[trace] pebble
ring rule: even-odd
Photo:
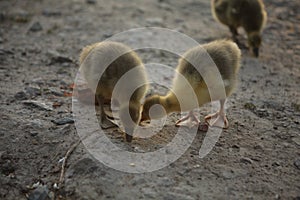
[[[56,96],[60,96],[60,97],[64,95],[63,92],[60,91],[55,88],[48,88],[51,93]]]
[[[300,146],[300,137],[293,137],[292,140],[293,142]]]
[[[26,87],[25,90],[25,91],[29,96],[34,97],[41,95],[41,88],[37,86],[28,86],[30,87]]]
[[[33,32],[37,32],[43,30],[43,29],[42,25],[38,22],[34,22],[29,29],[29,31]]]
[[[294,165],[300,170],[300,158],[299,158],[294,161]]]
[[[173,185],[174,183],[174,181],[172,179],[165,177],[161,179],[160,178],[159,185],[167,187]]]
[[[228,170],[222,172],[222,174],[223,178],[227,179],[231,179],[236,177],[236,176],[233,170],[227,171]]]
[[[72,123],[74,123],[74,119],[67,117],[64,118],[53,120],[50,121],[54,123],[57,125],[74,124]]]
[[[3,164],[3,161],[0,165],[0,169],[1,173],[6,174],[4,175],[8,175],[14,172],[15,171],[15,167],[11,161],[12,160],[6,160]]]
[[[244,108],[249,110],[253,111],[257,108],[256,107],[253,103],[245,103],[244,106]]]
[[[31,131],[30,134],[33,138],[35,136],[38,135],[38,132],[34,131]]]
[[[51,64],[60,63],[72,63],[73,61],[73,60],[65,56],[58,55],[51,58],[50,66]]]
[[[131,167],[135,167],[135,163],[131,163],[129,164]]]
[[[146,21],[147,23],[153,26],[161,26],[163,23],[163,19],[161,18],[156,17],[154,18],[147,18]]]
[[[161,3],[157,6],[160,8],[168,11],[172,11],[172,9],[170,5],[166,3]]]
[[[15,54],[11,51],[6,49],[0,48],[0,55],[6,55],[11,54],[9,55]]]
[[[156,197],[156,192],[151,188],[147,188],[149,187],[145,188],[142,188],[141,191],[144,196],[144,197],[148,199],[149,198],[155,199]]]
[[[273,162],[272,165],[274,167],[279,167],[280,165],[280,163],[276,161],[277,162]]]
[[[42,11],[42,15],[47,16],[45,17],[59,16],[61,15],[61,12],[59,11],[52,10],[46,9]]]
[[[30,15],[27,11],[21,10],[19,11],[18,11],[15,13],[13,13],[11,19],[12,17],[12,20],[18,23],[25,23],[29,22],[29,21],[31,17]]]
[[[47,187],[45,186],[39,186],[29,194],[28,199],[29,200],[50,200],[49,193],[49,191]]]
[[[258,109],[257,108],[256,113],[258,116],[258,117],[262,118],[270,116],[269,115],[266,109]]]
[[[15,99],[20,100],[27,100],[28,99],[27,94],[23,91],[19,91],[21,92],[17,92],[14,96]]]
[[[96,4],[96,0],[86,0],[87,5],[88,4],[92,4],[92,5]]]
[[[240,162],[247,164],[252,164],[253,162],[250,158],[244,157],[240,159]]]
[[[194,198],[188,195],[181,193],[168,192],[167,194],[166,192],[166,197],[165,195],[163,199],[166,200],[180,199],[181,200],[194,200]]]
[[[53,109],[53,108],[45,104],[44,102],[32,100],[26,100],[22,102],[26,105],[32,105],[36,107],[42,109],[40,110],[52,111]]]

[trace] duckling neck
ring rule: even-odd
[[[167,94],[167,95],[160,98],[160,103],[164,108],[167,114],[174,112],[180,112],[181,110],[180,111],[180,106],[179,102],[174,94],[174,93],[171,92]]]

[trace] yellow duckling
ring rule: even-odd
[[[239,27],[243,27],[247,34],[248,44],[254,55],[257,57],[259,56],[259,48],[261,44],[262,39],[261,34],[263,28],[266,23],[267,19],[267,15],[265,10],[264,5],[262,0],[211,0],[212,8],[212,13],[216,20],[228,26],[235,40],[238,34],[237,29]]]
[[[188,120],[198,123],[200,122],[194,115],[192,109],[199,107],[206,103],[211,102],[211,98],[207,84],[204,80],[208,80],[213,83],[217,81],[217,77],[221,77],[220,80],[225,89],[225,94],[212,100],[220,100],[220,109],[217,113],[206,116],[205,119],[210,125],[224,128],[228,128],[228,121],[226,117],[224,106],[226,98],[232,93],[236,85],[238,73],[240,66],[241,52],[237,45],[234,42],[226,40],[218,40],[202,45],[200,45],[189,50],[183,55],[183,58],[179,59],[179,63],[176,70],[180,75],[176,75],[173,81],[171,90],[164,96],[154,95],[147,98],[144,103],[141,121],[144,121],[157,118],[161,118],[167,114],[174,112],[190,111],[188,115],[175,123],[179,126],[181,122]],[[187,103],[191,97],[186,94],[187,87],[191,87],[197,99],[197,107],[188,109],[182,108],[177,97],[183,97]],[[156,112],[151,114],[150,111],[151,107],[157,104],[161,105],[165,109],[156,110]],[[205,73],[202,76],[195,67],[190,63],[195,63],[203,69]],[[216,71],[213,73],[213,62],[207,62],[207,53],[211,58],[217,67]],[[183,76],[189,85],[187,85],[181,81],[180,76]]]
[[[120,107],[119,116],[126,133],[126,141],[131,142],[132,140],[132,135],[141,118],[141,101],[144,97],[147,89],[147,79],[144,65],[136,53],[131,49],[123,44],[116,42],[106,41],[104,42],[96,43],[86,47],[82,51],[80,57],[80,62],[83,75],[91,88],[92,90],[93,84],[97,102],[101,109],[101,125],[103,128],[107,128],[113,124],[108,120],[103,108],[104,102],[110,101],[112,97],[114,89],[118,81],[128,72],[133,69],[136,70],[133,78],[125,82],[123,90],[119,90],[116,96]],[[129,94],[128,88],[136,86],[140,86],[131,94]]]

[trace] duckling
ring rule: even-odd
[[[229,124],[225,112],[224,106],[226,98],[231,95],[236,85],[238,73],[240,66],[241,52],[237,45],[233,42],[228,40],[218,40],[206,44],[197,46],[187,51],[179,61],[176,70],[177,71],[170,90],[165,96],[154,95],[146,98],[143,107],[142,117],[141,121],[151,120],[152,119],[161,118],[165,115],[174,112],[189,111],[189,114],[176,122],[176,126],[180,126],[181,122],[189,120],[192,124],[201,122],[194,116],[193,109],[198,107],[195,107],[184,106],[185,108],[181,107],[178,99],[178,95],[184,98],[184,103],[189,102],[192,96],[186,95],[187,87],[191,87],[197,99],[197,106],[199,107],[206,103],[210,102],[213,100],[219,100],[220,104],[220,110],[216,113],[206,116],[205,120],[209,125],[224,128],[228,128]],[[224,96],[218,94],[222,92],[217,92],[218,96],[211,99],[208,86],[204,80],[217,84],[217,79],[221,75],[220,81],[225,88],[225,93],[223,88]],[[216,65],[219,71],[213,72],[213,68],[212,63],[207,62],[207,53],[209,55]],[[150,111],[152,106],[157,104],[160,105],[164,108],[154,113]],[[205,73],[200,74],[197,70],[191,63],[194,63],[202,67]],[[183,76],[187,81],[189,86],[182,82],[179,76]]]
[[[211,0],[212,8],[212,12],[215,19],[220,22],[228,26],[235,40],[238,34],[237,29],[239,27],[243,27],[247,34],[248,44],[254,55],[257,57],[259,56],[259,48],[261,44],[262,40],[261,34],[262,30],[266,23],[267,19],[267,15],[265,10],[264,5],[262,0]]]
[[[141,118],[141,101],[144,97],[147,89],[147,77],[145,72],[145,68],[141,60],[135,52],[125,45],[117,42],[105,41],[104,42],[96,43],[83,48],[80,57],[81,71],[87,82],[89,87],[95,92],[95,96],[99,106],[100,106],[100,123],[103,128],[108,128],[113,125],[107,118],[103,108],[105,101],[111,100],[115,86],[122,76],[131,70],[135,68],[135,76],[124,84],[124,87],[135,86],[135,85],[140,86],[131,94],[128,93],[128,87],[121,91],[119,89],[116,95],[119,106],[119,114],[120,120],[124,128],[127,142],[132,142],[132,135]]]

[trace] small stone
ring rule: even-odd
[[[19,91],[21,92],[17,92],[14,97],[16,98],[14,99],[20,100],[24,100],[28,99],[28,98],[25,92],[23,91]]]
[[[13,20],[18,23],[25,23],[29,22],[30,18],[31,18],[30,14],[26,11],[22,10],[18,11],[17,13],[13,13],[12,20]]]
[[[157,18],[150,18],[146,19],[146,22],[151,25],[154,26],[161,26],[163,23],[163,19],[161,18],[155,17]]]
[[[298,145],[299,147],[300,145],[300,137],[294,137],[293,136],[292,141]]]
[[[147,182],[146,181],[144,178],[136,178],[134,179],[133,180],[132,185],[135,186],[141,185]]]
[[[62,96],[64,96],[64,93],[60,91],[55,88],[49,88],[49,90],[53,95],[61,97]]]
[[[225,171],[223,171],[222,174],[223,178],[227,179],[231,179],[235,177],[236,177],[236,176],[233,170],[228,170],[230,171],[227,170]]]
[[[74,124],[72,123],[74,123],[74,119],[66,117],[64,118],[53,120],[50,121],[54,123],[57,125]]]
[[[26,100],[22,102],[27,105],[32,105],[43,110],[50,111],[54,110],[53,109],[53,108],[47,105],[43,102],[32,100]]]
[[[32,79],[32,83],[34,83],[40,85],[44,84],[44,79],[40,77],[38,78]]]
[[[112,36],[114,34],[110,33],[104,33],[103,36],[104,38],[108,38]]]
[[[41,88],[36,86],[28,86],[30,87],[26,87],[25,90],[25,91],[29,96],[34,97],[41,95]]]
[[[249,110],[253,111],[257,108],[256,107],[253,103],[245,103],[244,106],[244,108]]]
[[[170,186],[174,184],[174,181],[173,180],[166,177],[165,177],[161,179],[160,178],[159,184],[163,186],[167,186],[166,187]]]
[[[273,168],[274,167],[276,167],[280,166],[280,163],[276,161],[277,162],[272,163]]]
[[[300,104],[296,103],[292,103],[292,107],[297,111],[300,111]]]
[[[269,115],[266,109],[257,109],[256,113],[259,117],[263,118],[264,117],[270,116]]]
[[[9,50],[0,48],[0,55],[11,55],[15,53]]]
[[[72,63],[73,61],[73,60],[65,56],[58,55],[56,56],[51,58],[50,66],[51,64],[60,63]]]
[[[57,183],[54,183],[53,186],[53,188],[57,190],[58,188],[59,190],[59,187]]]
[[[35,137],[35,136],[39,134],[37,133],[39,132],[34,131],[30,132],[30,136]]]
[[[37,32],[43,30],[43,29],[42,25],[38,22],[34,22],[29,29],[29,31],[33,32]]]
[[[12,160],[7,160],[3,163],[1,163],[0,168],[1,173],[6,174],[4,175],[8,175],[14,172],[15,171],[15,167],[11,161]]]
[[[244,157],[240,159],[240,162],[247,164],[252,164],[253,162],[250,158]]]
[[[96,4],[96,0],[86,0],[86,3],[89,4],[93,5]]]
[[[129,164],[131,167],[135,167],[135,163],[131,163]]]
[[[28,200],[50,200],[49,193],[49,191],[47,187],[45,186],[38,186],[35,190],[30,193],[28,197]]]
[[[42,14],[47,17],[58,16],[62,15],[61,14],[61,12],[59,11],[52,10],[46,9],[42,11]]]
[[[300,170],[300,158],[299,158],[294,161],[294,165]]]
[[[145,198],[150,198],[155,199],[156,197],[156,193],[152,188],[146,187],[147,188],[142,188],[141,191]]]
[[[157,6],[160,8],[168,11],[172,11],[172,9],[170,5],[166,3],[161,3]]]

